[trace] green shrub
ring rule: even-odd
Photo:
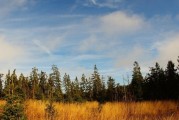
[[[21,99],[16,96],[11,95],[13,96],[8,96],[6,99],[7,103],[6,104],[4,107],[3,112],[1,118],[1,120],[26,120],[26,117],[24,113],[24,108],[22,99]]]

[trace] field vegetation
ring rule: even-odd
[[[171,101],[152,101],[154,102],[148,101],[142,102],[109,102],[102,104],[95,102],[74,103],[59,103],[55,102],[54,104],[55,110],[55,114],[53,118],[55,120],[178,120],[179,116],[179,111],[177,107],[177,102]],[[47,102],[39,100],[28,100],[24,102],[25,106],[25,116],[26,114],[28,120],[46,120],[47,118],[45,109],[46,109]],[[0,104],[1,108],[5,105],[6,101],[0,101]],[[0,111],[2,114],[2,108]]]
[[[144,78],[141,72],[140,67],[136,60],[134,64],[131,78],[123,79],[124,83],[123,85],[116,83],[115,79],[110,76],[106,79],[99,73],[96,65],[94,66],[94,70],[90,78],[88,78],[83,74],[81,78],[71,79],[69,75],[65,73],[62,79],[58,67],[54,65],[52,67],[52,71],[49,75],[42,71],[40,73],[36,67],[32,68],[31,76],[26,77],[22,74],[18,77],[16,74],[16,68],[11,74],[10,69],[3,79],[4,74],[0,74],[0,99],[2,100],[0,103],[0,119],[3,120],[51,120],[177,120],[179,116],[179,63],[177,67],[172,61],[169,61],[165,70],[156,62],[155,66],[150,68],[150,71]],[[179,56],[178,58],[178,64],[179,62]]]

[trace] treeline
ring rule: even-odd
[[[80,79],[76,77],[75,80],[71,80],[70,75],[66,74],[62,77],[59,70],[57,66],[53,65],[52,67],[52,71],[48,76],[46,72],[41,71],[39,72],[37,68],[33,67],[29,77],[26,77],[22,74],[18,77],[15,69],[11,74],[10,70],[5,76],[5,80],[2,80],[4,74],[0,74],[0,98],[2,99],[8,96],[15,95],[19,96],[24,99],[50,100],[64,102],[72,102],[76,101],[80,102],[85,101],[97,101],[101,102],[110,101],[116,101],[149,100],[178,100],[179,96],[179,66],[175,67],[174,63],[170,60],[167,65],[166,69],[162,69],[158,63],[153,67],[150,68],[150,72],[143,78],[138,62],[134,62],[133,72],[132,75],[132,79],[127,79],[128,85],[121,85],[115,81],[111,76],[105,81],[103,77],[99,73],[96,65],[95,64],[93,73],[89,79],[83,74]]]

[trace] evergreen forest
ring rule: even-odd
[[[49,74],[43,71],[39,71],[36,67],[32,68],[31,74],[27,77],[21,73],[18,77],[16,74],[16,70],[12,71],[8,71],[7,75],[0,74],[0,98],[4,99],[8,96],[14,95],[19,97],[25,100],[27,99],[48,100],[52,100],[58,102],[72,102],[95,101],[102,102],[111,101],[109,102],[118,101],[132,101],[155,100],[179,100],[179,58],[178,56],[178,65],[175,65],[172,61],[168,61],[165,69],[161,68],[158,62],[152,67],[150,67],[149,73],[144,76],[142,75],[139,63],[136,60],[133,65],[133,69],[131,79],[128,78],[124,80],[129,84],[121,84],[117,83],[115,79],[111,76],[109,76],[106,81],[100,74],[96,65],[94,66],[94,70],[91,77],[87,78],[83,73],[81,78],[75,78],[75,80],[71,80],[70,76],[66,73],[62,77],[59,70],[56,65],[52,65],[51,73]]]

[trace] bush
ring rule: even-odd
[[[6,104],[4,107],[3,112],[1,118],[1,120],[26,120],[26,117],[24,113],[24,108],[22,99],[21,99],[16,96],[11,95],[13,96],[8,96],[6,99],[7,103]]]
[[[46,118],[49,120],[54,120],[56,116],[57,113],[55,109],[55,106],[54,106],[52,101],[50,101],[50,103],[46,105],[45,114]]]

